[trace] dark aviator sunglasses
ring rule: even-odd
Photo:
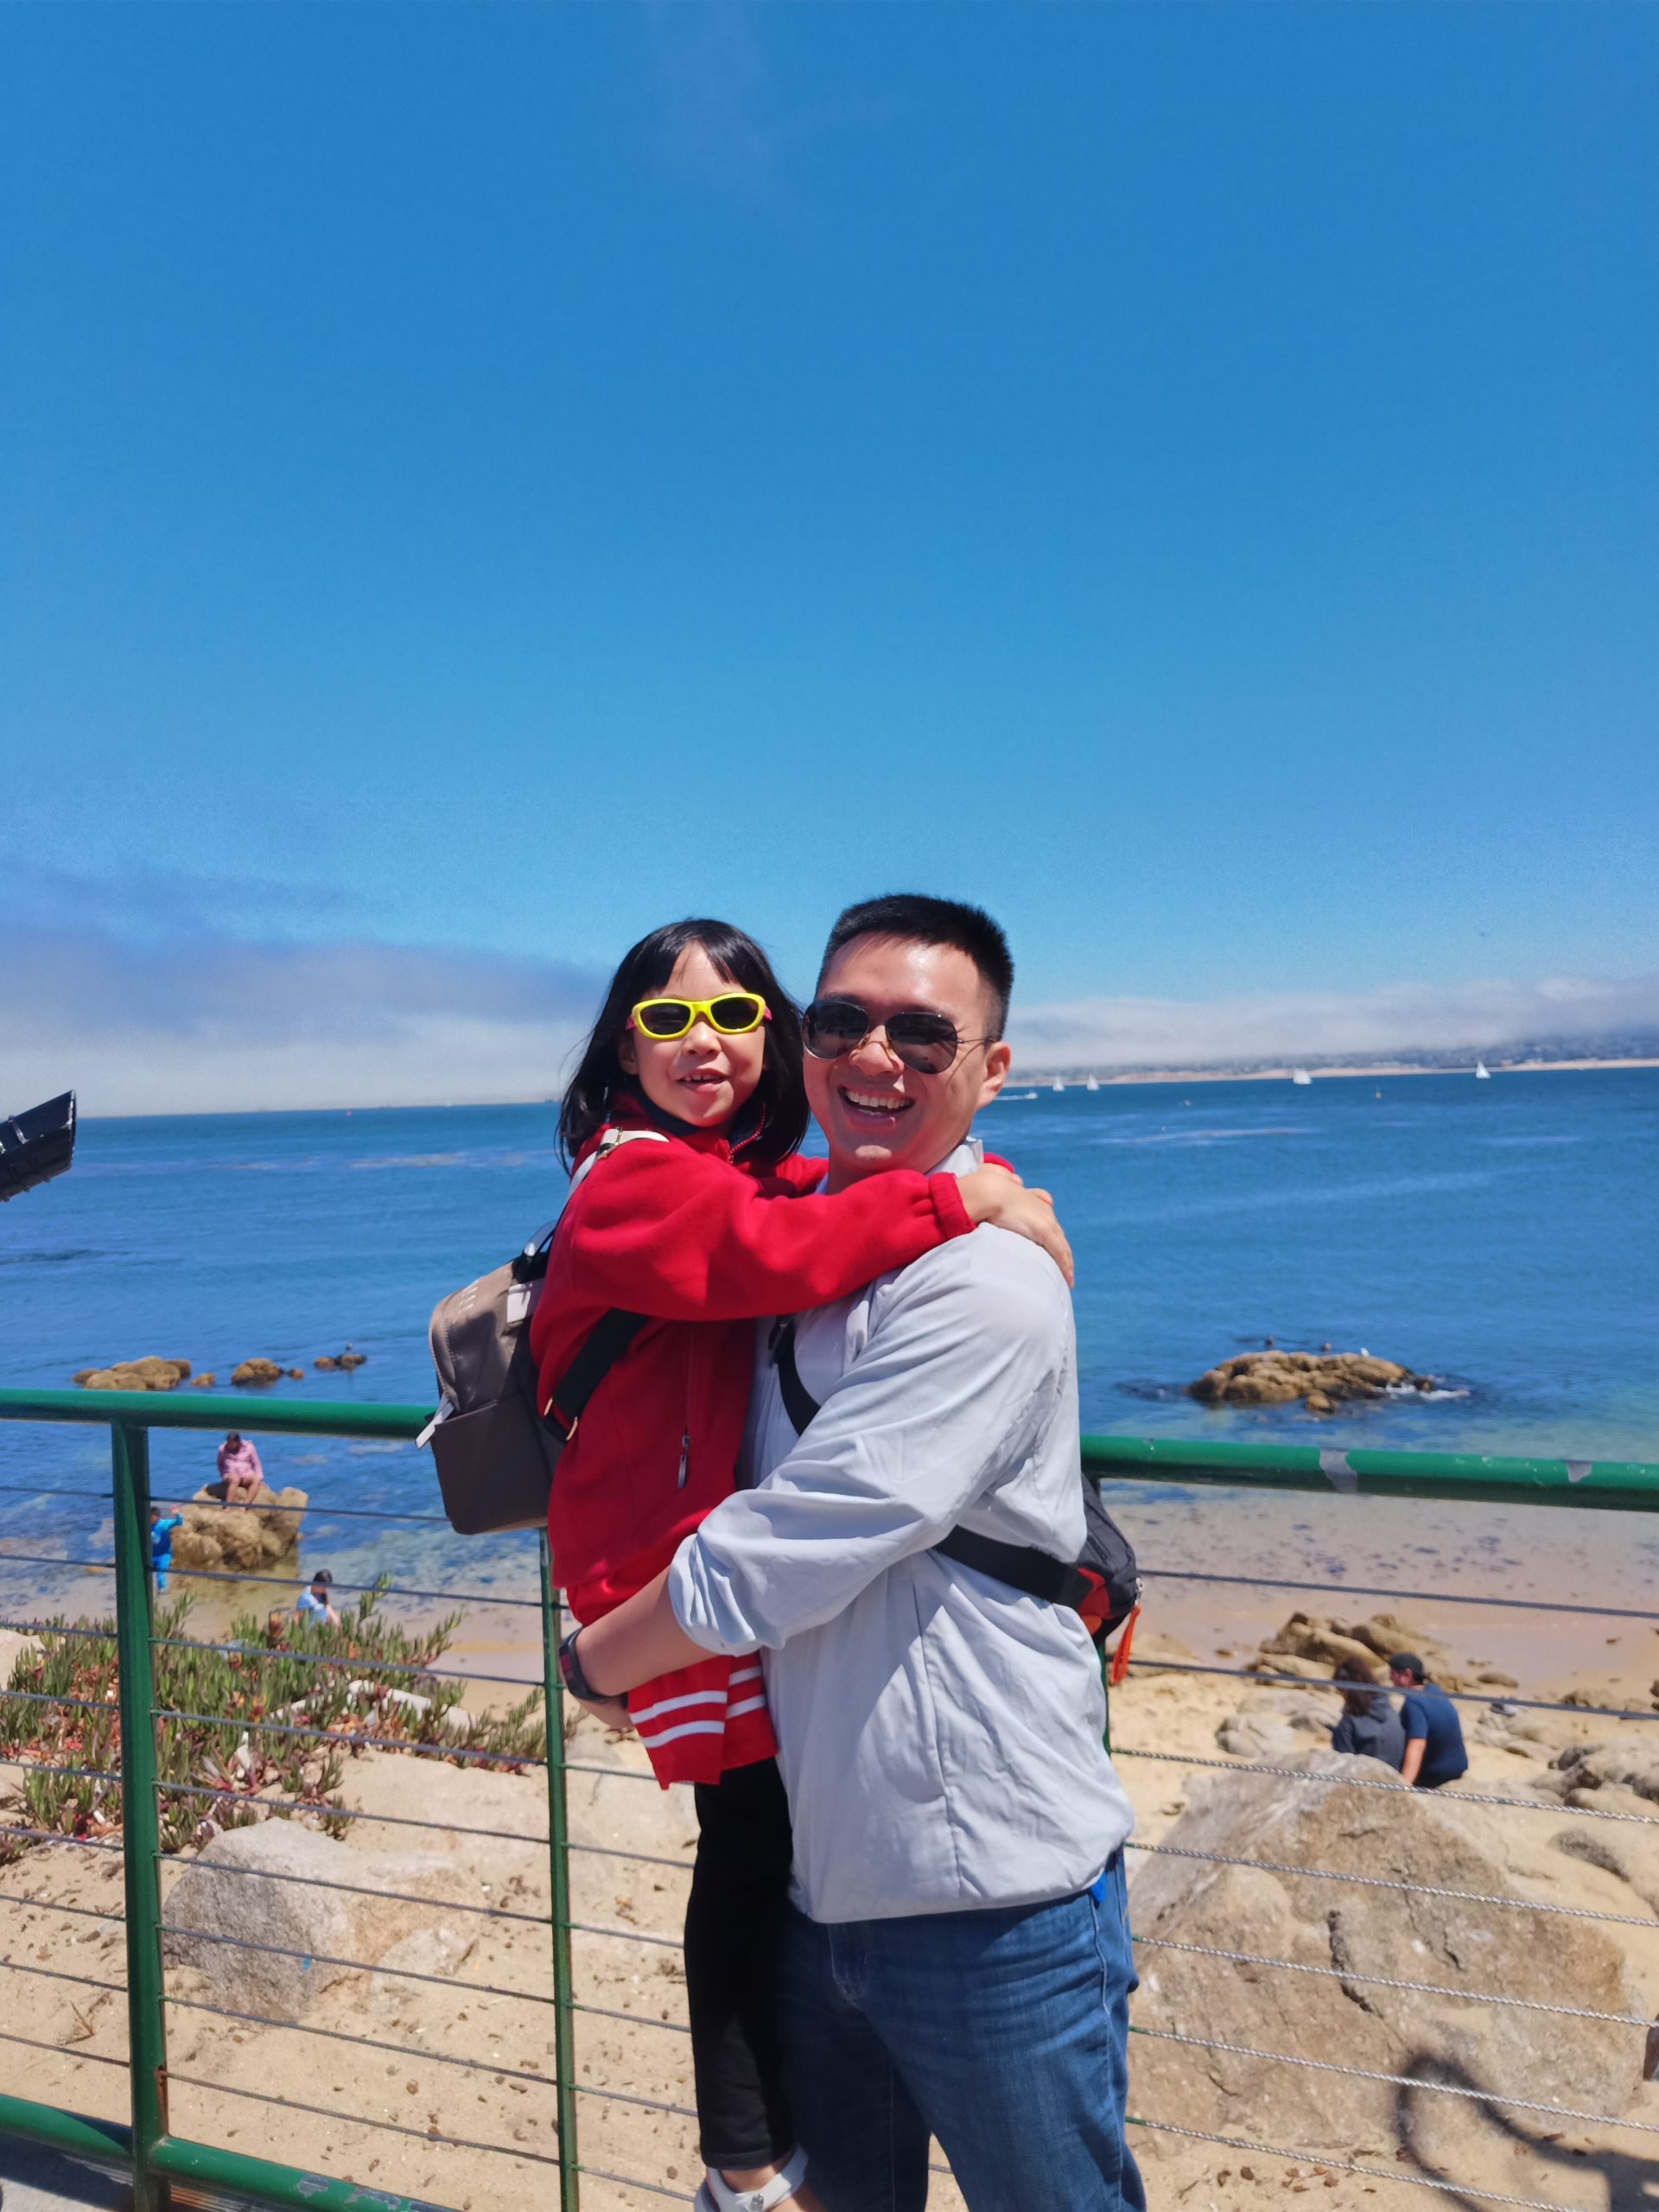
[[[818,1059],[831,1060],[855,1052],[877,1029],[882,1033],[889,1050],[905,1066],[919,1074],[938,1075],[949,1071],[964,1046],[992,1042],[989,1038],[963,1039],[948,1017],[922,1009],[900,1010],[883,1018],[874,1018],[861,1002],[849,997],[829,996],[815,1000],[803,1016],[803,1038],[807,1051]]]

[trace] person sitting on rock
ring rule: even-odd
[[[161,1506],[152,1504],[150,1510],[151,1558],[156,1592],[163,1592],[167,1589],[168,1574],[171,1566],[174,1532],[183,1525],[183,1516],[176,1513],[163,1516]]]
[[[229,1432],[217,1455],[218,1471],[225,1484],[224,1502],[227,1504],[253,1503],[264,1483],[264,1475],[257,1451],[251,1440],[245,1440],[238,1432]]]
[[[1339,1752],[1375,1758],[1396,1770],[1402,1768],[1406,1751],[1406,1736],[1401,1719],[1370,1669],[1358,1658],[1344,1657],[1336,1666],[1334,1678],[1343,1688],[1344,1714],[1332,1731],[1332,1749]]]
[[[1414,1654],[1397,1651],[1389,1659],[1390,1679],[1394,1686],[1405,1691],[1401,1714],[1407,1742],[1401,1769],[1404,1780],[1420,1789],[1437,1789],[1462,1777],[1469,1768],[1465,1742],[1456,1707],[1444,1691],[1427,1680],[1423,1661]]]
[[[295,1611],[296,1614],[320,1621],[327,1626],[338,1629],[341,1624],[340,1616],[328,1600],[333,1579],[329,1569],[316,1570],[308,1589],[302,1591],[296,1601]]]

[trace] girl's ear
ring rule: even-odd
[[[638,1057],[633,1030],[625,1030],[617,1045],[617,1058],[624,1071],[632,1074],[638,1074]]]

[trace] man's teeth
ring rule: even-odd
[[[850,1104],[865,1110],[894,1113],[904,1110],[910,1102],[889,1094],[861,1094],[849,1089],[842,1093]]]

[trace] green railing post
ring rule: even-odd
[[[580,2212],[580,2186],[575,2081],[574,1984],[570,1941],[571,1910],[564,1746],[563,1679],[558,1664],[558,1621],[546,1532],[540,1539],[540,1555],[549,1809],[560,2212]]]
[[[155,2146],[168,2133],[168,2097],[159,1878],[160,1847],[155,1742],[148,1431],[137,1423],[119,1421],[111,1425],[115,1579],[117,1593],[118,1682],[132,2139],[134,2212],[165,2212],[169,2186],[150,2163]]]

